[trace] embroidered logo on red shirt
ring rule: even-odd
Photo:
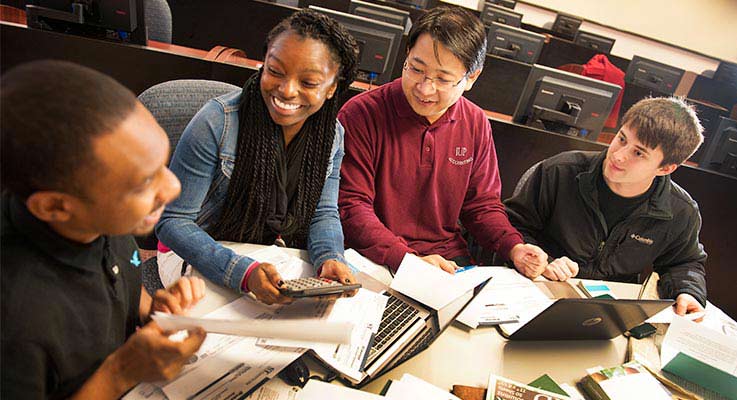
[[[462,160],[458,160],[452,157],[449,157],[448,160],[449,160],[451,164],[460,166],[465,165],[473,161],[473,157],[470,157],[466,159]],[[468,149],[465,147],[455,147],[454,156],[457,157],[463,157],[467,155]]]

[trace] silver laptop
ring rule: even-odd
[[[512,340],[589,340],[612,339],[639,325],[652,316],[673,304],[674,300],[634,300],[612,299],[582,298],[564,298],[556,301],[535,317],[510,335],[501,330],[502,335]]]
[[[473,291],[446,306],[441,310],[433,310],[414,300],[393,290],[384,284],[366,274],[359,272],[356,276],[358,281],[366,288],[389,297],[378,331],[371,340],[370,348],[366,353],[363,368],[363,377],[359,382],[344,376],[340,377],[348,384],[355,387],[360,387],[412,357],[428,347],[432,342],[452,321],[455,317],[473,297]]]

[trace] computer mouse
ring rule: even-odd
[[[281,371],[278,375],[284,382],[292,386],[297,386],[302,387],[306,384],[309,379],[310,375],[309,369],[301,357],[297,359]]]

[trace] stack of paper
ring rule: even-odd
[[[669,327],[661,347],[661,364],[663,370],[682,377],[725,396],[731,399],[737,399],[737,337],[730,336],[725,332],[716,331],[682,317],[676,316]]]
[[[140,384],[124,397],[128,400],[158,400],[234,398],[242,397],[273,377],[280,371],[304,353],[306,349],[291,349],[262,347],[256,344],[257,339],[237,336],[217,334],[209,334],[203,344],[191,361],[185,366],[180,374],[171,381],[154,384]],[[251,298],[243,297],[205,316],[214,319],[243,319],[244,309],[250,309],[249,303],[256,303]]]

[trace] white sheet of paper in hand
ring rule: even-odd
[[[394,278],[390,287],[399,292],[434,309],[439,310],[490,277],[492,273],[484,268],[477,267],[458,274],[450,274],[424,261],[418,257],[408,253],[403,259]]]
[[[266,320],[244,319],[238,320],[203,318],[199,318],[168,314],[157,312],[151,317],[164,331],[176,331],[201,327],[208,332],[249,337],[268,338],[292,340],[303,340],[308,337],[310,341],[323,343],[344,344],[350,343],[354,324],[345,321],[337,322],[318,320]]]

